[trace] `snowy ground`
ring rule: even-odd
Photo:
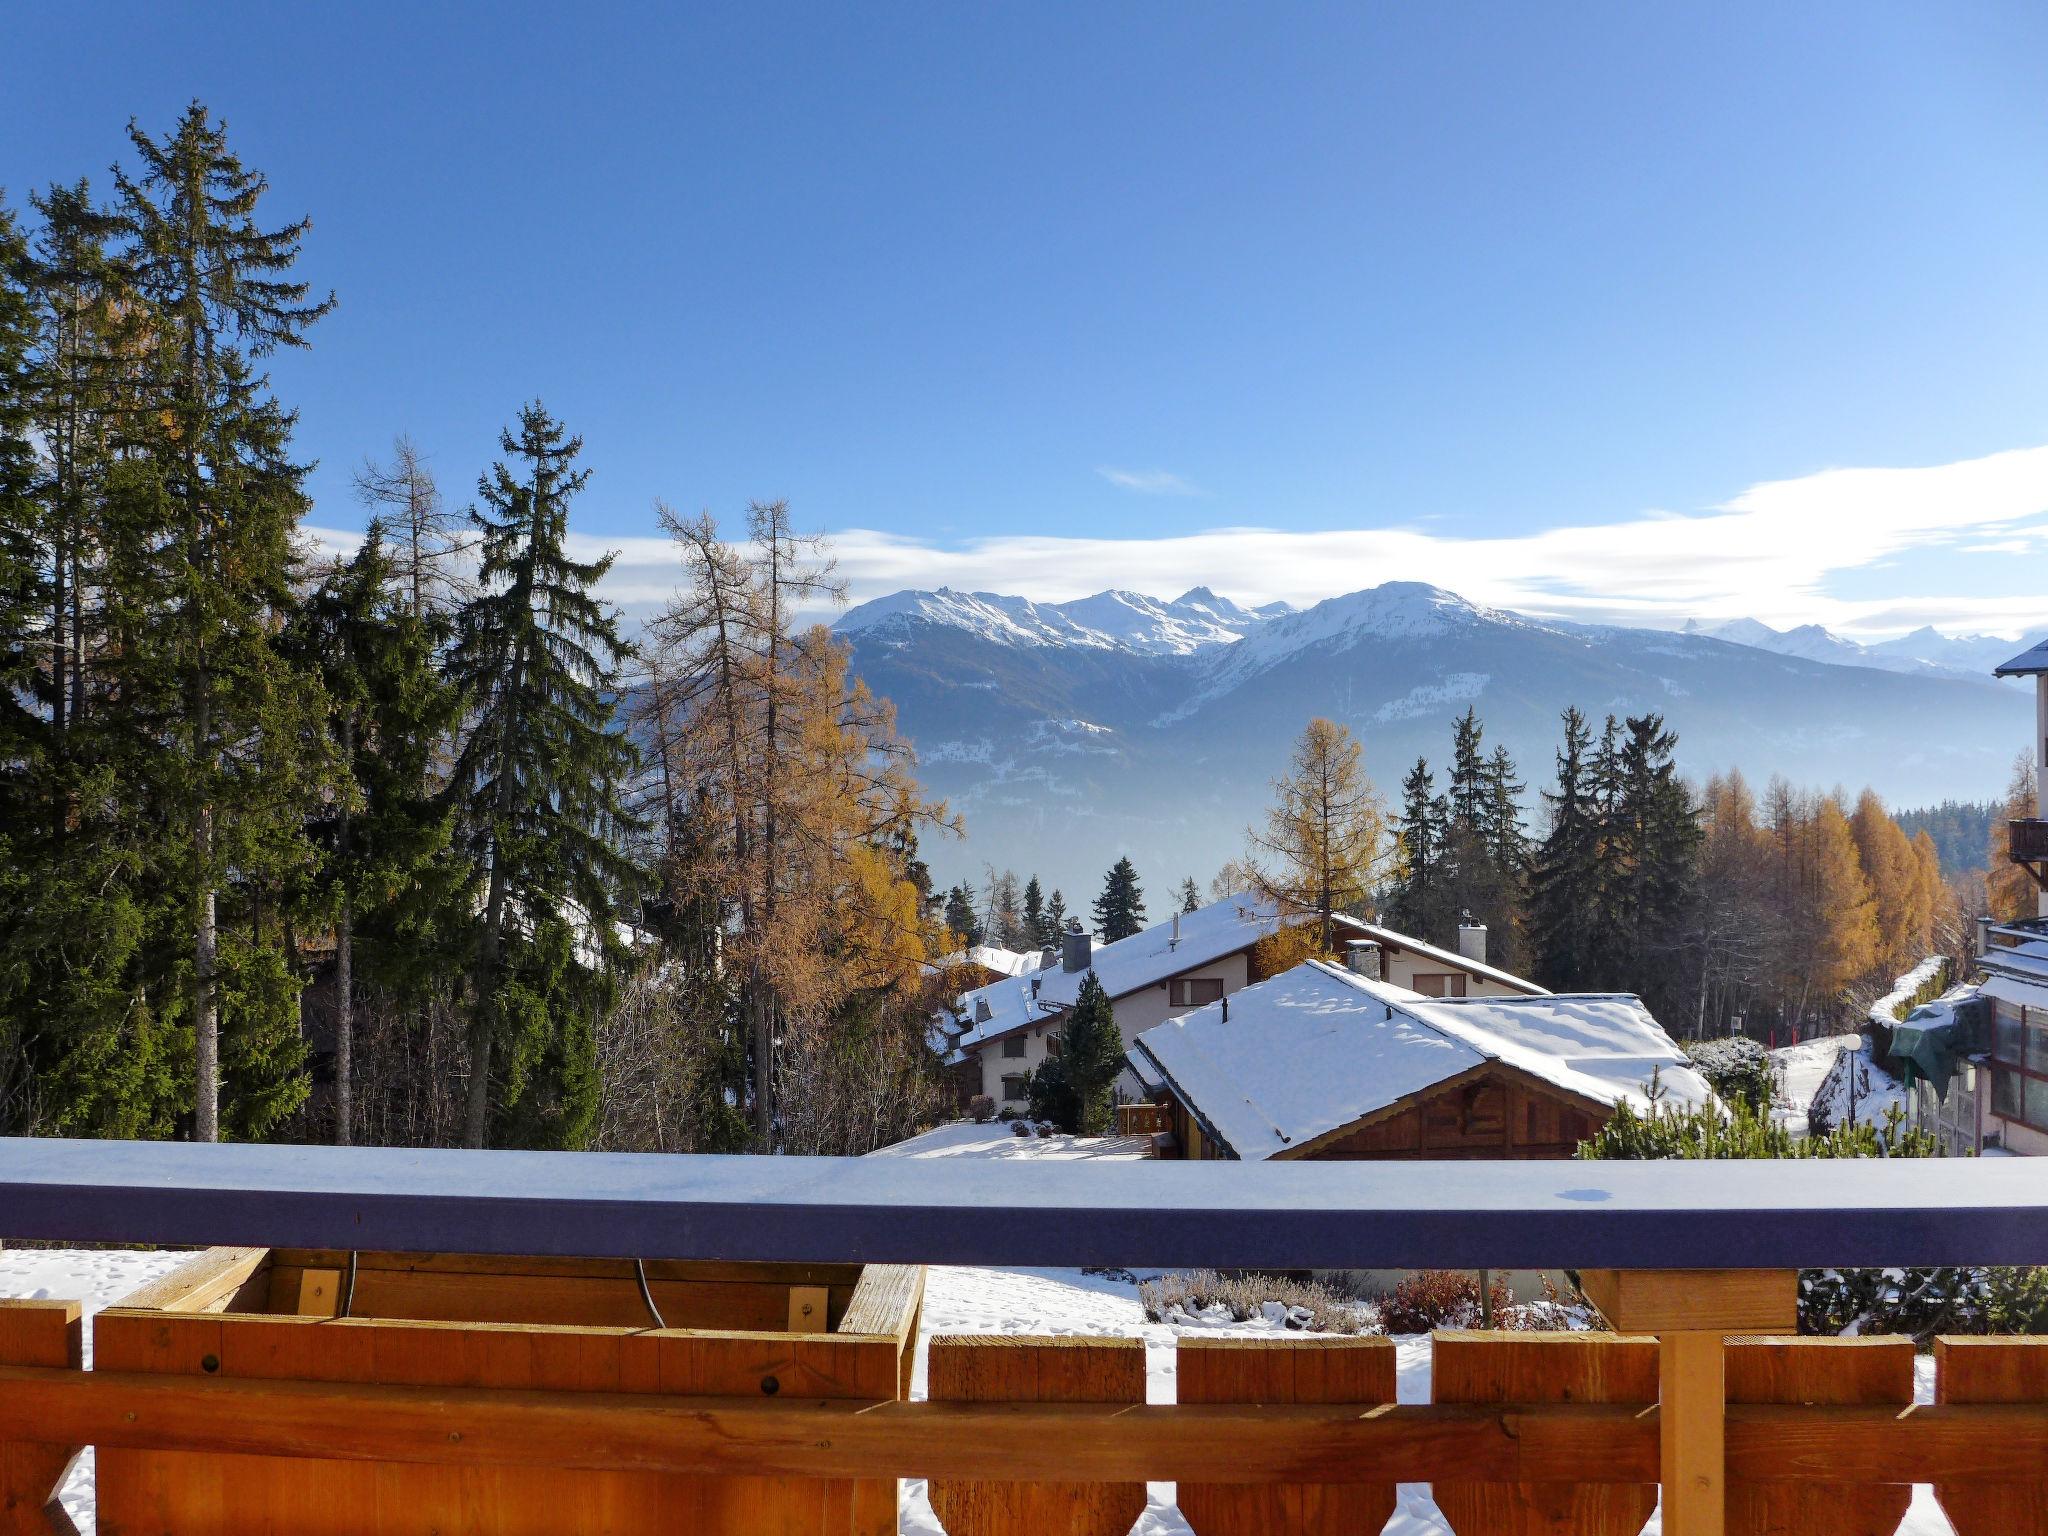
[[[1772,1116],[1799,1136],[1807,1133],[1809,1108],[1826,1087],[1835,1101],[1834,1115],[1839,1119],[1847,1113],[1846,1073],[1830,1084],[1843,1052],[1856,1052],[1854,1113],[1857,1121],[1882,1125],[1890,1106],[1906,1107],[1903,1087],[1869,1060],[1863,1035],[1845,1034],[1814,1039],[1769,1052],[1778,1085]]]
[[[1018,1135],[1018,1126],[1024,1123],[958,1121],[944,1124],[868,1154],[877,1157],[1084,1160],[1138,1160],[1152,1157],[1150,1136],[1122,1136],[1084,1137],[1054,1132],[1040,1133],[1026,1125],[1027,1134]]]
[[[923,1334],[1115,1335],[1141,1338],[1147,1346],[1149,1402],[1174,1401],[1174,1338],[1192,1330],[1146,1322],[1133,1280],[1066,1270],[933,1268],[928,1281]],[[0,1296],[79,1299],[95,1310],[168,1271],[181,1255],[67,1250],[9,1250],[0,1253]],[[1384,1536],[1450,1536],[1424,1485],[1404,1485]],[[1397,1393],[1402,1403],[1426,1403],[1430,1394],[1428,1341],[1420,1336],[1397,1338]],[[1190,1530],[1174,1506],[1172,1484],[1154,1484],[1134,1536],[1182,1536]],[[81,1531],[90,1536],[93,1525],[91,1456],[88,1452],[65,1485],[64,1505]],[[906,1485],[901,1529],[906,1536],[941,1536],[922,1481]],[[1926,1488],[1919,1488],[1899,1536],[1953,1536]],[[1932,1360],[1919,1360],[1918,1397],[1932,1401]],[[927,1379],[921,1339],[912,1395],[923,1397]],[[1219,1324],[1233,1332],[1270,1332],[1274,1323]],[[1644,1531],[1659,1532],[1655,1516]]]

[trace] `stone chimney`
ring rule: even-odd
[[[1353,940],[1346,945],[1345,964],[1350,971],[1373,980],[1382,979],[1382,964],[1380,947],[1377,942],[1369,940]]]
[[[1459,924],[1457,936],[1457,951],[1463,957],[1480,964],[1486,964],[1487,942],[1487,925],[1472,922],[1467,919]]]
[[[1084,930],[1077,918],[1070,918],[1068,928],[1062,936],[1061,950],[1063,971],[1070,973],[1080,973],[1090,969],[1092,954],[1092,936]]]
[[[1049,943],[1042,947],[1039,953],[1038,970],[1048,970],[1060,963],[1060,952],[1057,944]]]

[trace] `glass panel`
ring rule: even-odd
[[[2000,1070],[1993,1073],[1992,1110],[1995,1115],[2007,1119],[2019,1119],[2021,1111],[2021,1077],[2016,1072]]]
[[[2027,1039],[2028,1065],[2029,1070],[2038,1073],[2048,1073],[2048,1013],[2031,1008],[2027,1013],[2025,1030]]]
[[[2000,1000],[1995,1006],[1993,1054],[1995,1059],[2018,1064],[2022,1059],[2022,1027],[2017,1007]]]
[[[2025,1122],[2038,1129],[2048,1129],[2048,1078],[2025,1078]]]

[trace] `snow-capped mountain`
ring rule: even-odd
[[[986,639],[1017,645],[1066,645],[1147,655],[1187,655],[1207,647],[1232,643],[1273,617],[1291,611],[1282,602],[1251,610],[1200,586],[1168,602],[1115,588],[1063,603],[1039,603],[1025,598],[989,593],[962,593],[943,587],[934,591],[906,590],[854,607],[834,627],[844,636],[863,633],[885,642],[919,623],[953,626]]]
[[[1704,635],[1785,655],[1836,665],[1861,666],[1913,675],[1943,673],[1976,680],[2025,644],[1993,636],[1948,637],[1929,626],[1892,640],[1867,644],[1842,637],[1815,623],[1780,631],[1753,618],[1742,618],[1711,626],[1689,621],[1684,632]]]
[[[925,782],[967,816],[966,843],[933,839],[923,850],[941,880],[977,877],[986,862],[1037,872],[1072,898],[1091,896],[1109,862],[1128,852],[1159,895],[1186,874],[1203,880],[1242,845],[1306,720],[1320,714],[1347,724],[1364,744],[1368,769],[1389,798],[1419,756],[1442,770],[1455,717],[1476,707],[1491,745],[1506,744],[1534,792],[1550,778],[1562,710],[1573,704],[1592,717],[1659,711],[1679,736],[1679,766],[1694,777],[1738,767],[1759,784],[1775,772],[1803,785],[1873,787],[1898,806],[1995,794],[2032,731],[2030,694],[1974,671],[1820,636],[1735,627],[1723,635],[1563,623],[1487,608],[1425,583],[1389,583],[1294,611],[1253,610],[1199,588],[1169,602],[1118,590],[1064,604],[950,591],[898,593],[849,612],[838,626],[864,679],[897,705],[899,723],[919,750]],[[2004,640],[1997,661],[2021,648]]]

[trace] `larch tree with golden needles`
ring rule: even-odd
[[[2011,921],[2036,915],[2038,896],[2037,886],[2028,871],[2008,858],[2006,821],[2033,818],[2036,813],[2036,769],[2030,753],[2017,755],[2002,811],[1991,823],[1987,856],[1987,895],[1990,914],[1999,921]]]
[[[1386,803],[1364,771],[1361,745],[1343,725],[1321,717],[1312,719],[1294,745],[1287,772],[1273,781],[1274,799],[1263,827],[1247,831],[1259,887],[1285,905],[1318,916],[1323,947],[1331,945],[1334,914],[1364,908],[1391,852]]]

